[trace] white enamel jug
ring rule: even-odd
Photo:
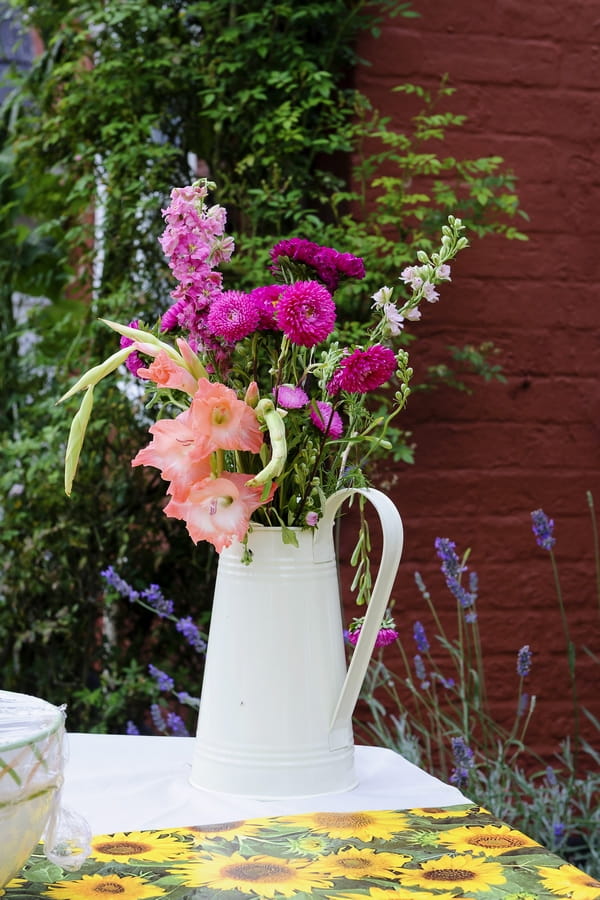
[[[347,791],[356,785],[352,715],[387,605],[402,553],[403,531],[400,515],[392,501],[378,490],[345,489],[328,498],[318,530],[297,530],[298,547],[282,542],[281,529],[254,526],[247,543],[252,552],[251,564],[241,562],[243,547],[239,542],[220,553],[191,777],[193,786],[214,791],[264,798],[304,796]],[[379,570],[361,633],[347,669],[333,534],[334,519],[344,499],[361,492],[375,507],[382,525],[383,547]]]

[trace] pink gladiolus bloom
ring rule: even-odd
[[[379,387],[391,378],[396,368],[396,356],[390,348],[379,345],[375,345],[364,350],[358,349],[348,356],[341,360],[339,369],[333,377],[328,386],[329,393],[335,394],[342,390],[352,393],[365,393]]]
[[[312,422],[318,429],[332,438],[336,439],[340,437],[343,431],[343,424],[340,415],[335,411],[330,403],[323,401],[316,401],[317,410],[311,408],[310,417]]]
[[[277,305],[276,314],[277,323],[292,343],[307,347],[311,347],[323,341],[333,330],[335,323],[335,304],[328,290],[317,281],[306,281],[289,284],[282,291]]]
[[[162,478],[171,482],[169,492],[179,500],[186,500],[191,485],[210,476],[210,466],[208,457],[199,457],[196,450],[190,410],[186,410],[173,419],[161,419],[150,427],[150,432],[153,436],[152,442],[146,447],[140,450],[132,462],[132,466],[149,465],[160,469]]]
[[[263,436],[253,409],[240,399],[232,389],[220,383],[212,383],[205,379],[200,379],[190,409],[190,418],[198,456],[207,456],[212,452],[219,449],[238,450],[247,450],[253,453],[258,453],[263,442]]]
[[[139,377],[155,382],[160,387],[169,387],[184,391],[191,396],[195,395],[198,385],[198,381],[188,370],[178,365],[164,350],[160,350],[156,357],[147,368],[139,368],[137,372]]]
[[[165,508],[166,515],[185,521],[188,532],[195,543],[204,540],[211,542],[219,553],[236,540],[242,540],[247,532],[251,515],[263,503],[271,499],[261,500],[262,487],[250,488],[246,484],[250,476],[242,473],[224,473],[220,478],[208,478],[192,487],[187,498],[183,503],[173,498]]]

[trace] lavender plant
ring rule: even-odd
[[[539,547],[549,554],[565,641],[573,709],[573,735],[566,736],[557,751],[554,767],[535,754],[527,742],[528,727],[536,706],[527,686],[538,651],[527,644],[515,649],[516,697],[514,719],[508,726],[497,722],[486,696],[486,682],[477,611],[478,575],[467,566],[469,551],[460,556],[454,542],[446,538],[436,538],[435,548],[447,589],[457,602],[457,637],[450,639],[442,623],[433,599],[419,572],[415,572],[415,583],[433,621],[436,633],[431,639],[421,621],[413,622],[413,647],[407,648],[400,637],[395,642],[401,661],[400,673],[386,663],[381,649],[371,665],[361,697],[369,713],[357,725],[368,739],[393,750],[461,789],[467,796],[597,878],[600,874],[600,755],[582,735],[583,716],[590,720],[600,736],[600,722],[580,702],[577,687],[576,651],[570,629],[554,548],[556,543],[553,521],[540,509],[531,512],[532,533]],[[600,559],[593,497],[588,491],[594,547],[596,584],[600,604]],[[596,663],[600,658],[587,647],[586,651]]]

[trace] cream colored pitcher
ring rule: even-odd
[[[375,489],[344,489],[328,498],[318,529],[295,531],[299,547],[283,543],[281,529],[254,525],[247,541],[253,560],[248,566],[242,562],[243,546],[238,542],[220,553],[191,777],[192,785],[213,791],[267,798],[302,796],[347,791],[356,785],[352,715],[393,586],[402,551],[403,533],[401,518],[391,499]],[[382,525],[383,547],[379,570],[362,629],[347,669],[333,532],[334,518],[344,500],[357,493],[363,494],[375,507]]]

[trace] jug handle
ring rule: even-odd
[[[337,749],[337,745],[347,743],[348,728],[375,644],[376,639],[387,607],[400,561],[403,545],[403,524],[397,508],[387,495],[376,489],[347,488],[336,492],[326,502],[320,528],[326,534],[333,526],[334,518],[342,503],[351,496],[360,493],[375,507],[380,520],[383,536],[382,553],[378,573],[361,629],[360,635],[352,655],[346,676],[330,725],[330,749]]]

